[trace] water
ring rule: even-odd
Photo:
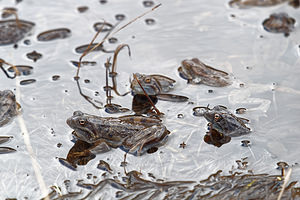
[[[212,0],[208,2],[201,0],[161,0],[161,7],[132,24],[114,36],[118,39],[116,43],[104,43],[105,50],[113,50],[118,45],[124,43],[129,44],[132,55],[130,59],[125,51],[120,53],[117,66],[119,89],[121,93],[129,90],[129,77],[136,72],[150,74],[159,73],[175,79],[177,83],[172,93],[188,96],[193,104],[158,101],[157,106],[165,115],[163,122],[171,133],[166,144],[159,148],[157,152],[138,157],[127,155],[127,171],[136,170],[146,174],[151,173],[157,178],[167,180],[198,181],[206,178],[220,169],[227,173],[237,160],[248,156],[249,168],[256,173],[280,174],[275,165],[279,161],[284,161],[292,165],[299,162],[299,116],[300,112],[299,55],[300,31],[299,27],[300,11],[285,4],[266,8],[254,8],[243,10],[229,7],[226,1]],[[96,168],[100,159],[108,162],[118,177],[122,176],[124,167],[120,167],[125,152],[119,149],[113,149],[107,153],[99,154],[85,166],[79,166],[76,172],[60,164],[57,158],[65,158],[69,150],[73,145],[71,130],[66,123],[66,119],[76,110],[100,116],[112,116],[101,110],[97,110],[79,95],[74,79],[76,68],[70,61],[79,59],[80,54],[75,52],[76,47],[89,43],[95,33],[93,25],[103,19],[112,24],[117,24],[116,15],[125,17],[121,25],[149,9],[141,0],[109,0],[103,4],[98,1],[37,1],[27,0],[17,4],[13,1],[1,0],[0,7],[17,7],[19,18],[36,24],[33,34],[25,38],[31,41],[28,45],[20,41],[16,49],[11,45],[0,47],[0,57],[11,64],[33,66],[32,74],[14,79],[8,79],[0,72],[0,90],[19,88],[22,114],[28,133],[20,129],[19,119],[15,118],[13,122],[0,128],[0,135],[15,137],[6,145],[18,150],[14,153],[0,155],[0,184],[0,198],[38,199],[50,192],[50,186],[64,187],[65,180],[70,180],[72,184],[90,174],[97,177],[97,181],[101,180],[102,171]],[[206,120],[201,117],[194,117],[192,109],[196,106],[208,106],[225,105],[232,112],[241,107],[247,108],[246,113],[241,116],[249,119],[252,133],[246,136],[232,138],[231,142],[219,148],[206,144],[203,140],[206,130]],[[224,88],[214,88],[202,85],[187,85],[186,81],[179,77],[177,70],[183,59],[197,57],[206,64],[228,72],[235,78],[231,86]],[[80,80],[84,93],[105,104],[105,93],[103,89],[105,82],[105,72],[104,63],[111,53],[93,52],[83,60],[98,62],[93,66],[83,66],[80,72]],[[266,32],[260,23],[274,12],[286,12],[296,20],[296,27],[289,37]],[[71,30],[71,37],[63,39],[43,42],[37,40],[38,33],[57,28],[67,28]],[[113,103],[131,108],[132,96],[118,97],[113,92]],[[42,54],[42,58],[35,62],[27,58],[26,54],[35,50]],[[294,166],[290,180],[300,180],[300,169]],[[26,146],[29,138],[35,160],[31,160],[30,151]],[[36,82],[26,85],[19,84],[26,79],[35,79]],[[88,11],[81,13],[76,9],[81,6],[89,6]],[[249,140],[252,144],[248,147],[240,146],[242,140]],[[103,197],[115,197],[111,189],[106,191]],[[36,174],[39,169],[44,180],[38,180]],[[80,191],[79,187],[73,186],[71,192]],[[45,182],[45,192],[39,185]],[[53,80],[53,75],[60,76],[58,80]],[[184,141],[186,148],[179,148]],[[91,80],[87,85],[83,79]],[[97,97],[94,92],[100,92]],[[34,162],[38,167],[33,167]],[[105,33],[99,36],[104,37]]]

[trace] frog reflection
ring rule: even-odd
[[[227,86],[231,84],[231,81],[229,77],[229,74],[223,71],[216,69],[205,64],[198,59],[196,58],[191,59],[191,60],[187,59],[182,61],[182,65],[178,69],[179,74],[182,78],[187,80],[189,84],[202,84],[215,87],[222,87]]]
[[[220,147],[224,144],[225,144],[231,141],[231,137],[223,134],[219,132],[211,127],[211,123],[208,123],[208,132],[206,132],[206,134],[203,139],[207,144],[211,144],[215,146]]]

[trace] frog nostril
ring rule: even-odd
[[[85,126],[85,120],[79,120],[79,124],[83,126],[84,124]]]

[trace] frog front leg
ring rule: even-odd
[[[161,125],[153,125],[153,126],[142,129],[131,137],[127,138],[123,143],[121,148],[127,152],[134,155],[139,156],[143,154],[148,150],[153,147],[157,147],[162,145],[165,143],[169,133],[170,133],[166,128],[165,126]]]

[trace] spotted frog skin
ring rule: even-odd
[[[179,74],[182,78],[187,80],[189,84],[202,84],[215,87],[222,87],[230,85],[231,83],[228,73],[225,72],[214,68],[207,65],[202,62],[198,59],[196,58],[192,58],[194,59],[187,59],[182,61],[182,65],[178,69]]]
[[[247,119],[241,118],[238,117],[233,114],[227,110],[227,108],[223,106],[216,106],[212,109],[207,108],[207,111],[202,115],[206,118],[205,119],[210,123],[208,124],[209,128],[213,129],[222,134],[232,137],[244,135],[250,133],[250,128],[249,128],[244,124],[248,122],[248,120]]]
[[[140,116],[124,116],[116,118],[110,117],[102,117],[86,114],[79,111],[75,111],[72,117],[67,119],[67,123],[74,131],[74,136],[80,140],[84,141],[88,143],[93,143],[95,147],[99,149],[103,149],[112,147],[115,148],[119,147],[123,150],[134,155],[138,156],[143,154],[153,147],[157,147],[162,145],[166,142],[169,132],[159,119]]]

